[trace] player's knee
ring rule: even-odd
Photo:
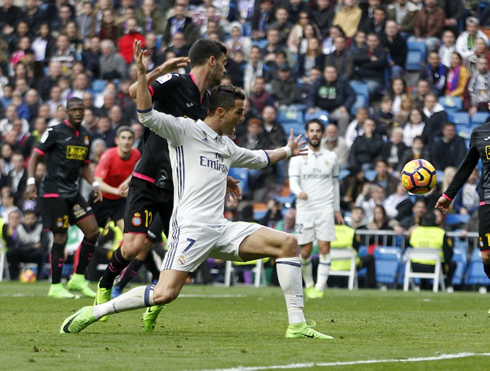
[[[121,248],[121,251],[124,259],[128,260],[132,260],[137,257],[142,250],[143,248],[143,244],[141,243],[136,239],[132,241],[130,241],[124,240],[124,242]]]
[[[65,245],[67,241],[67,235],[62,233],[56,233],[53,238],[54,242],[55,243],[61,245]]]
[[[164,289],[158,289],[158,285],[155,289],[154,294],[154,302],[156,305],[167,304],[175,300],[178,296],[180,291],[177,289],[166,288]]]
[[[292,235],[289,234],[285,236],[284,241],[282,245],[282,251],[283,257],[297,257],[298,255],[298,244],[296,238]]]
[[[100,234],[100,232],[98,228],[93,228],[95,229],[92,229],[85,234],[85,236],[88,240],[95,241],[99,238]]]

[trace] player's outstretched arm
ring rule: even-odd
[[[273,150],[268,150],[265,152],[269,155],[271,165],[291,157],[308,155],[308,148],[302,146],[306,145],[306,141],[301,141],[303,135],[299,135],[295,140],[294,136],[294,132],[291,128],[288,144],[284,147]]]
[[[26,193],[26,197],[30,200],[34,200],[37,196],[37,188],[35,182],[35,172],[39,163],[44,156],[37,151],[33,151],[32,155],[29,162],[28,169],[28,175]]]
[[[89,163],[85,163],[83,167],[82,168],[82,175],[85,180],[91,184],[93,188],[94,198],[94,202],[97,202],[102,201],[103,198],[102,193],[99,182],[95,180],[93,172],[89,165]]]
[[[135,39],[133,47],[134,57],[138,72],[137,91],[137,96],[136,100],[138,112],[139,111],[147,112],[152,110],[152,103],[151,96],[149,90],[149,86],[148,79],[146,75],[146,71],[148,66],[147,55],[147,51],[141,50],[141,42]]]

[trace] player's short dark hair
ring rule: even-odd
[[[324,124],[321,120],[317,119],[311,119],[305,123],[305,131],[308,131],[309,125],[314,124],[318,124],[320,127],[321,128],[321,132],[324,133],[325,129],[325,125]]]
[[[66,108],[68,109],[69,106],[73,104],[79,104],[83,105],[83,100],[80,98],[76,97],[72,97],[67,101]]]
[[[201,66],[205,64],[209,59],[210,57],[214,57],[218,59],[223,55],[227,55],[227,50],[225,46],[218,42],[206,39],[200,39],[193,44],[189,52],[189,56],[191,63],[192,67]]]
[[[125,126],[125,125],[118,128],[116,133],[116,137],[119,137],[121,133],[126,132],[130,132],[133,136],[134,137],[135,135],[134,130],[128,126]]]
[[[235,100],[245,100],[245,93],[239,88],[235,86],[231,85],[221,85],[213,88],[209,101],[209,112],[212,117],[219,107],[223,108],[227,111],[235,106]]]

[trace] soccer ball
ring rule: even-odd
[[[30,269],[25,269],[19,276],[19,281],[23,283],[33,283],[35,282],[37,278],[35,272]]]
[[[435,167],[428,161],[423,159],[416,160],[413,160],[407,163],[402,170],[401,179],[403,185],[408,192],[419,195],[428,193],[436,184],[437,180]]]

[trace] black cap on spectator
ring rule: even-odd
[[[279,71],[291,71],[291,67],[286,63],[284,63],[279,66]]]

